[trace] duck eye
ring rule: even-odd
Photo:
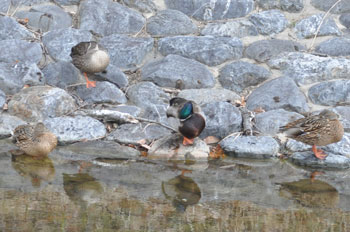
[[[192,114],[193,110],[193,107],[191,102],[186,102],[180,111],[179,116],[180,119],[185,119]]]

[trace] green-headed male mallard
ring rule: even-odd
[[[44,157],[48,155],[57,145],[57,137],[51,132],[47,129],[43,123],[37,123],[35,126],[27,124],[28,125],[21,125],[15,128],[13,138],[20,150],[26,154],[35,157]]]
[[[344,131],[343,127],[341,123],[338,119],[338,115],[333,112],[329,110],[325,109],[317,115],[313,115],[291,122],[284,126],[280,128],[281,132],[284,132],[288,137],[307,144],[312,145],[312,150],[318,159],[325,159],[327,155],[321,150],[316,148],[316,146],[323,146],[340,141],[343,137]]]
[[[188,145],[193,143],[194,138],[198,137],[205,127],[205,117],[202,112],[199,106],[195,102],[187,100],[183,98],[175,97],[170,100],[170,104],[166,112],[167,117],[174,117],[180,119],[180,125],[178,129],[180,133],[184,136],[183,145]]]
[[[94,41],[88,42],[81,42],[73,47],[72,47],[70,56],[72,57],[73,64],[81,71],[82,71],[85,77],[86,81],[86,86],[87,88],[96,86],[95,81],[90,81],[88,78],[87,73],[95,73],[104,71],[108,66],[110,61],[110,57],[106,48]]]

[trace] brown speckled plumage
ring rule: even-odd
[[[281,131],[286,133],[287,137],[297,140],[310,145],[323,146],[340,141],[344,133],[344,130],[342,125],[338,119],[338,115],[333,112],[329,110],[324,110],[317,115],[314,115],[299,119],[293,122],[289,123],[283,127],[281,127]]]
[[[73,64],[80,70],[87,73],[95,73],[104,71],[107,67],[109,63],[110,58],[107,50],[101,45],[93,41],[88,42],[81,42],[72,48],[70,56],[72,57]]]
[[[35,126],[27,124],[28,125],[21,125],[15,128],[13,138],[20,150],[22,150],[26,154],[31,156],[38,157],[47,156],[57,145],[57,137],[47,129],[43,123],[37,123]]]

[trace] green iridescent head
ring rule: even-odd
[[[181,119],[185,119],[189,117],[189,116],[193,114],[193,106],[191,102],[186,102],[182,108],[181,109],[179,113],[179,118]]]

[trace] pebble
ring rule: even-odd
[[[326,12],[338,1],[335,0],[311,0],[311,5],[318,9],[319,9]],[[350,0],[344,0],[340,1],[334,6],[330,12],[336,14],[337,14],[350,11]]]
[[[257,2],[258,6],[265,10],[274,9],[278,9],[292,13],[297,13],[303,10],[304,6],[303,0],[283,0],[279,1],[273,0],[258,0]]]
[[[279,150],[279,145],[276,140],[271,137],[267,136],[231,136],[224,139],[219,143],[221,147],[225,152],[226,155],[232,156],[238,158],[245,158],[262,159],[276,157]]]

